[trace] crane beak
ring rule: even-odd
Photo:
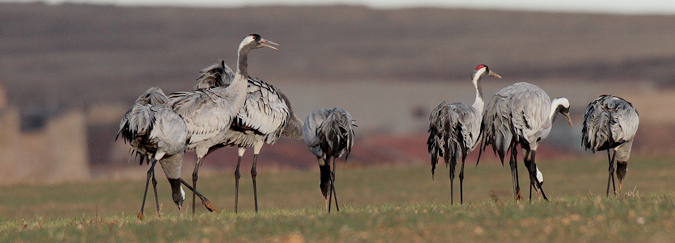
[[[573,123],[570,116],[569,117],[569,113],[563,113],[564,117],[565,116],[571,127],[573,127]]]
[[[263,38],[260,38],[262,39],[258,42],[262,45],[261,46],[270,48],[275,50],[279,50],[274,46],[278,46],[280,45],[272,41],[267,40]]]
[[[488,74],[489,76],[493,76],[494,77],[499,78],[501,79],[502,77],[496,73],[492,71],[489,71]]]

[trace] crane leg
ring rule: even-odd
[[[192,211],[193,215],[194,215],[196,211],[195,210],[196,193],[195,192],[197,189],[197,187],[198,173],[201,162],[201,160],[203,157],[198,156],[192,176],[193,185],[194,191],[193,189],[192,204]]]
[[[334,186],[334,176],[333,171],[334,170],[330,169],[330,157],[327,156],[326,159],[326,165],[328,165],[329,175],[329,184],[330,182],[328,193],[328,205],[327,210],[328,208],[328,213],[330,213],[333,196]]]
[[[462,159],[462,161],[461,170],[459,174],[460,186],[460,204],[463,204],[463,187],[464,171],[464,167],[466,156],[466,154],[463,154]]]
[[[238,201],[239,181],[241,176],[240,171],[240,166],[243,154],[244,154],[245,150],[245,148],[239,148],[238,151],[238,159],[235,172],[234,171],[235,181],[235,213],[238,213]]]
[[[151,167],[152,171],[152,175],[151,179],[153,187],[154,194],[155,198],[156,206],[158,217],[160,216],[160,207],[158,199],[157,188],[157,182],[154,170],[154,165]]]
[[[526,168],[528,170],[528,174],[530,175],[529,197],[529,201],[531,201],[532,197],[532,188],[535,186],[533,181],[531,173],[529,173],[529,169],[530,165],[528,163],[528,156],[530,156],[530,154],[528,150],[523,149],[523,157]],[[536,188],[535,189],[536,191]]]
[[[185,186],[191,191],[197,195],[197,197],[199,197],[202,202],[203,205],[211,212],[221,213],[220,212],[220,211],[216,209],[208,199],[202,194],[195,190],[194,189],[191,185],[181,178],[180,177],[180,182]]]
[[[616,190],[614,180],[614,161],[616,153],[615,151],[614,154],[610,156],[610,153],[612,149],[609,149],[607,150],[609,162],[609,170],[608,168],[609,173],[607,189],[606,194],[607,198],[609,195],[610,183],[612,184],[614,189],[614,193],[616,194]]]
[[[256,180],[257,174],[256,166],[257,162],[258,154],[254,154],[253,159],[252,167],[251,172],[253,186],[254,196],[255,211],[257,214],[258,210],[258,206],[257,191],[257,178]]]
[[[510,150],[511,150],[511,154],[509,163],[511,168],[513,184],[514,195],[516,200],[521,200],[522,198],[521,194],[520,193],[519,182],[517,168],[517,153],[515,150],[515,146],[512,146]]]
[[[254,195],[255,211],[257,214],[258,210],[258,204],[257,187],[257,183],[256,179],[257,175],[257,171],[256,169],[258,156],[261,149],[264,144],[264,140],[259,140],[261,141],[257,141],[254,145],[254,153],[252,167],[251,172],[253,185]]]
[[[147,175],[145,189],[143,198],[142,202],[142,206],[140,211],[137,215],[138,218],[142,220],[144,217],[144,208],[148,190],[149,183],[152,176],[154,172],[154,167],[157,161],[153,159],[151,159],[152,161],[150,169],[147,171]]]
[[[543,189],[541,184],[536,178],[536,168],[537,168],[535,160],[536,156],[536,150],[533,150],[529,152],[529,168],[528,168],[531,181],[531,185],[534,184],[536,190],[538,189],[542,196],[547,202],[549,200],[548,199]]]
[[[449,173],[449,177],[451,184],[451,205],[454,204],[454,181],[455,175],[456,159],[454,155],[448,152],[450,147],[446,147],[446,153],[444,157],[445,159],[446,165],[450,164]],[[452,158],[452,159],[449,158],[453,157]]]
[[[333,157],[333,169],[331,175],[331,185],[332,191],[335,201],[336,210],[339,212],[340,211],[338,202],[337,195],[334,184],[335,179],[336,165],[336,159],[337,158]]]

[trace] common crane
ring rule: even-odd
[[[608,155],[609,165],[609,173],[606,196],[609,196],[610,180],[615,194],[616,192],[614,177],[615,168],[614,163],[616,160],[616,174],[619,179],[619,194],[621,194],[622,184],[624,178],[626,174],[628,159],[629,159],[633,141],[639,125],[639,116],[637,110],[633,107],[631,103],[619,97],[611,95],[602,95],[590,103],[586,108],[584,115],[584,124],[582,130],[582,145],[593,152],[597,151],[606,150]]]
[[[294,114],[289,100],[279,89],[258,79],[249,77],[246,100],[243,108],[240,110],[221,143],[213,146],[210,151],[223,147],[238,147],[238,158],[235,173],[235,214],[238,210],[238,195],[241,160],[247,147],[254,147],[253,163],[251,170],[254,191],[255,211],[258,212],[257,187],[256,180],[257,172],[256,167],[258,155],[264,143],[274,144],[281,136],[301,140],[302,126],[303,122]],[[210,88],[229,85],[234,75],[230,68],[222,61],[202,70],[195,89]]]
[[[243,39],[239,46],[237,70],[231,85],[224,87],[218,87],[207,89],[199,89],[194,91],[173,93],[170,97],[169,106],[185,120],[189,138],[187,144],[187,149],[196,151],[197,161],[192,176],[194,190],[197,189],[198,172],[202,160],[208,153],[212,147],[221,143],[225,137],[228,130],[245,103],[247,90],[248,68],[248,55],[251,50],[266,47],[276,50],[276,43],[262,38],[257,34],[251,34]],[[195,212],[195,195],[193,192],[193,215]]]
[[[481,133],[482,143],[480,152],[482,153],[488,145],[492,145],[493,151],[498,155],[503,165],[506,152],[510,151],[510,164],[512,175],[514,195],[517,200],[522,199],[518,180],[517,165],[517,153],[516,148],[519,143],[523,153],[524,163],[528,170],[531,185],[536,191],[541,193],[544,199],[548,200],[541,186],[541,182],[537,177],[538,168],[535,162],[535,155],[538,147],[542,140],[548,137],[553,123],[558,113],[564,114],[571,127],[573,122],[569,116],[569,101],[565,98],[557,98],[551,101],[548,95],[540,88],[532,84],[524,82],[519,82],[504,88],[495,94],[487,105],[483,114],[481,126]]]
[[[464,163],[468,152],[473,151],[479,143],[480,126],[484,105],[481,81],[481,77],[488,75],[501,79],[501,76],[492,71],[485,64],[479,64],[472,73],[472,82],[476,91],[476,97],[472,106],[464,103],[456,103],[448,104],[444,101],[435,108],[430,115],[429,136],[427,143],[429,152],[431,156],[432,176],[433,177],[436,166],[439,157],[443,157],[446,164],[450,166],[449,171],[449,175],[451,183],[451,204],[454,203],[454,188],[453,184],[454,180],[457,161],[461,160],[462,163],[459,175],[460,183],[460,202],[463,203],[463,191]]]
[[[184,121],[180,116],[167,107],[168,99],[160,88],[154,87],[149,89],[139,97],[123,117],[116,138],[122,137],[125,142],[130,144],[134,153],[140,157],[140,164],[146,161],[152,165],[147,173],[145,188],[141,210],[137,215],[139,219],[143,219],[144,209],[150,178],[152,182],[158,214],[159,214],[159,207],[154,170],[155,164],[159,161],[172,187],[172,198],[180,213],[184,199],[184,192],[180,184],[185,184],[189,189],[194,190],[180,176],[180,169],[187,139],[187,129]],[[217,211],[209,201],[202,195],[197,192],[203,203],[210,211]]]
[[[339,210],[337,196],[334,185],[335,175],[336,159],[344,155],[346,159],[351,151],[354,140],[354,121],[349,113],[343,109],[339,108],[322,108],[314,111],[306,118],[303,127],[303,140],[310,150],[317,158],[320,168],[320,188],[325,200],[326,210],[330,212],[331,201],[334,195],[337,212]],[[333,163],[333,168],[331,172],[330,161],[332,157]]]

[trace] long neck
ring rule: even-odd
[[[484,106],[484,102],[483,98],[482,87],[481,82],[480,84],[481,75],[478,74],[474,75],[473,80],[472,80],[476,90],[476,96],[475,101],[472,106],[477,110],[478,110],[479,114],[482,114]]]
[[[231,85],[226,88],[228,93],[233,91],[235,95],[233,101],[232,105],[235,107],[243,107],[246,97],[248,78],[248,74],[247,70],[248,64],[247,60],[248,58],[248,54],[251,48],[246,46],[239,47],[237,67],[237,71]],[[238,110],[237,108],[233,110]]]
[[[551,110],[550,115],[549,117],[552,124],[557,116],[558,112],[562,105],[562,101],[559,99],[554,99],[551,104]]]
[[[243,46],[239,48],[238,54],[237,73],[236,75],[240,75],[244,77],[248,77],[248,53],[250,52],[251,48],[246,46]]]

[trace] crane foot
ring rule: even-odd
[[[144,219],[144,215],[143,212],[139,212],[137,215],[137,217],[139,220],[143,220]]]
[[[206,201],[202,201],[203,204],[206,208],[208,210],[211,212],[221,213],[220,212],[220,211],[216,209],[214,205],[208,200],[204,200]]]

